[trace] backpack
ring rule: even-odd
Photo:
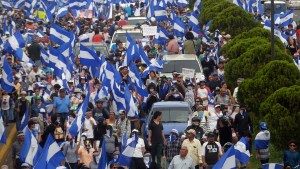
[[[56,127],[54,132],[54,136],[55,140],[65,139],[64,138],[64,132],[61,127]]]

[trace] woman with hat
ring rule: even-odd
[[[83,102],[82,91],[81,89],[77,88],[75,88],[74,93],[73,97],[72,95],[70,102],[71,100],[71,109],[72,111],[76,111],[79,104],[81,104]]]
[[[136,147],[135,147],[133,152],[132,159],[130,166],[130,169],[146,169],[146,166],[143,159],[143,155],[146,150],[145,147],[144,141],[143,139],[139,137],[139,131],[137,129],[133,129],[131,135],[133,136],[127,140],[127,144],[131,143],[133,141],[137,141]]]

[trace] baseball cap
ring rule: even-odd
[[[215,134],[213,132],[209,132],[207,135],[207,137],[215,137]]]
[[[216,107],[214,108],[218,108],[222,107],[218,104],[214,106]]]
[[[139,133],[140,132],[136,129],[134,129],[133,128],[132,133],[135,132]]]
[[[267,123],[265,122],[260,122],[260,124],[259,124],[261,128],[261,129],[265,129],[266,131],[267,127]]]
[[[179,133],[177,129],[173,129],[172,128],[171,133],[175,133],[175,134],[179,135]]]

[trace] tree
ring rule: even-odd
[[[265,100],[261,105],[259,110],[261,115],[264,115],[264,119],[265,119],[268,125],[269,129],[271,133],[271,141],[277,148],[282,149],[287,145],[287,141],[291,139],[300,140],[300,127],[299,123],[300,115],[300,106],[299,102],[300,98],[300,86],[292,86],[290,87],[284,87],[276,91]]]
[[[219,1],[214,1],[210,4],[206,5],[202,7],[200,17],[199,16],[200,23],[206,23],[212,20],[221,12],[225,9],[229,7],[233,6],[235,5],[227,1],[223,0]]]
[[[233,39],[231,40],[226,44],[222,46],[221,51],[227,53],[228,49],[229,51],[231,47],[239,43],[240,43],[245,40],[251,38],[260,37],[258,38],[267,39],[270,43],[271,39],[271,33],[270,31],[265,29],[261,27],[256,27],[247,32],[242,33],[238,35]],[[280,49],[284,50],[285,48],[285,47],[282,42],[281,42],[279,38],[275,38],[275,45],[277,45]]]
[[[225,80],[228,84],[230,87],[234,87],[238,78],[250,78],[254,77],[254,76],[259,69],[266,65],[266,64],[272,60],[271,54],[271,47],[270,43],[266,43],[266,44],[254,47],[253,48],[248,50],[239,57],[228,62],[225,66]],[[293,61],[291,57],[279,48],[280,47],[275,46],[275,55],[274,59],[277,60],[285,60],[289,62],[289,63],[293,63]]]
[[[252,112],[258,112],[259,107],[262,102],[275,91],[283,87],[288,87],[296,84],[300,77],[300,73],[298,69],[295,64],[284,60],[275,60],[270,62],[258,71],[252,79],[247,79],[242,82],[239,87],[239,91],[237,96],[240,103],[248,105],[248,106]]]
[[[223,10],[219,13],[218,14],[213,20],[210,27],[210,31],[214,31],[217,29],[221,30],[219,31],[224,31],[234,37],[241,33],[246,32],[255,27],[261,26],[260,23],[256,22],[252,14],[248,13],[241,8],[235,5],[232,6],[227,8]]]

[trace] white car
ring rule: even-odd
[[[290,9],[300,9],[300,0],[291,0],[287,1],[287,8]]]
[[[187,78],[187,73],[186,72],[193,72],[194,69],[194,77],[197,79],[201,79],[204,77],[203,70],[201,63],[196,55],[192,54],[175,54],[173,55],[167,55],[163,56],[163,60],[167,61],[163,66],[163,71],[162,71],[160,76],[166,75],[165,76],[168,78],[172,78],[172,72],[176,71],[178,73],[182,73],[185,78]],[[184,74],[183,72],[183,68],[185,72],[184,71]]]

